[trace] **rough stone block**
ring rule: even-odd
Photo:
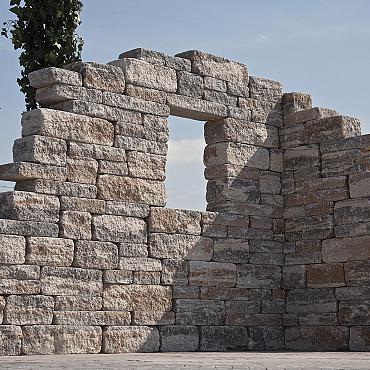
[[[258,77],[250,76],[249,80],[249,84],[250,98],[264,100],[275,102],[276,101],[280,101],[282,96],[282,86],[279,82],[263,78]]]
[[[128,152],[128,171],[130,176],[134,177],[147,179],[164,181],[166,176],[165,175],[166,157],[164,156],[153,154],[137,152]]]
[[[96,214],[101,214],[105,213],[105,202],[102,200],[92,199],[80,197],[76,197],[62,196],[60,199],[60,204],[61,202],[60,209],[63,211],[75,211],[86,212]]]
[[[126,136],[116,136],[114,145],[120,148],[124,149],[128,151],[135,151],[160,155],[167,155],[168,148],[167,143],[151,140]]]
[[[32,264],[44,266],[71,266],[73,261],[74,255],[74,244],[72,240],[59,238],[50,238],[34,237],[30,237],[27,241],[27,252],[26,259],[28,264]]]
[[[25,238],[20,236],[8,235],[0,235],[0,264],[22,264],[25,262],[26,244]]]
[[[180,286],[188,284],[189,264],[188,262],[180,259],[164,259],[162,263],[163,268],[162,272],[161,281],[162,284],[169,285]]]
[[[74,240],[83,239],[90,240],[92,235],[91,230],[91,224],[92,218],[91,214],[86,212],[68,211],[64,211],[61,213],[60,224],[60,233],[61,237],[69,239],[76,239]]]
[[[357,262],[351,262],[345,264],[345,277],[347,285],[352,286],[368,286],[370,283],[369,269],[370,267],[370,261],[359,261]]]
[[[108,285],[104,287],[103,296],[103,306],[105,310],[116,310],[139,311],[169,311],[172,305],[171,298],[171,288],[157,285]]]
[[[21,354],[22,342],[22,331],[19,326],[9,325],[0,325],[0,356],[18,356]]]
[[[63,354],[99,353],[101,351],[102,335],[102,328],[95,326],[54,325],[41,325],[39,326],[27,326],[23,327],[23,339],[22,354],[27,355]]]
[[[368,327],[351,327],[350,330],[350,334],[349,347],[351,351],[359,351],[368,352],[370,348],[370,328]]]
[[[12,220],[0,219],[0,234],[7,234],[27,236],[35,236],[54,237],[58,237],[59,232],[59,228],[57,224],[48,223],[42,222],[24,221]]]
[[[81,157],[93,158],[98,160],[117,161],[126,161],[126,155],[125,150],[105,145],[94,144],[90,144],[78,142],[70,142],[68,150],[68,156],[72,158]]]
[[[204,93],[204,99],[207,101],[215,102],[221,104],[223,104],[229,107],[236,107],[237,105],[237,97],[232,96],[224,92],[213,91],[205,90]]]
[[[349,177],[349,181],[350,197],[353,198],[357,198],[370,197],[370,172],[365,172],[363,173],[351,175]]]
[[[101,174],[108,174],[122,176],[126,176],[129,174],[127,164],[126,162],[118,162],[102,160],[103,161],[99,161],[98,173]]]
[[[31,86],[37,89],[50,85],[57,84],[62,84],[74,86],[82,86],[82,78],[80,74],[76,72],[54,67],[50,67],[31,72],[28,76],[29,81]]]
[[[121,216],[107,215],[102,215],[100,216],[94,216],[93,221],[93,238],[101,241],[122,242],[145,243],[147,238],[146,229],[146,224],[142,219]]]
[[[304,123],[308,121],[315,121],[319,119],[333,117],[339,114],[334,110],[318,107],[313,108],[305,109],[297,111],[292,112],[284,115],[284,124],[287,125],[293,124]],[[284,104],[284,96],[283,98],[283,106]]]
[[[281,287],[281,267],[270,265],[260,265],[242,264],[238,265],[237,274],[237,287],[258,288],[265,288],[276,289]]]
[[[286,117],[290,114],[304,110],[307,110],[312,108],[312,100],[311,95],[304,93],[295,92],[291,93],[284,93],[282,97],[282,103],[281,101],[283,111]]]
[[[223,262],[240,263],[244,263],[248,261],[249,257],[249,244],[247,240],[241,239],[234,239],[230,238],[224,239],[225,238],[219,239],[214,239],[214,252],[212,260],[215,261]]]
[[[286,289],[293,289],[302,288],[306,287],[306,277],[305,273],[306,267],[305,265],[297,265],[293,266],[284,266],[282,271],[282,287]]]
[[[236,266],[230,263],[212,262],[194,261],[189,262],[189,285],[204,286],[235,286],[236,282]]]
[[[162,104],[166,104],[166,93],[162,91],[133,85],[131,84],[127,84],[125,93],[129,96],[145,100]]]
[[[284,336],[284,328],[274,327],[262,326],[260,327],[252,327],[250,330],[250,335],[251,339],[249,347],[249,350],[258,351],[281,351],[285,349]]]
[[[249,346],[250,339],[248,333],[248,329],[243,327],[231,326],[201,326],[200,329],[200,344],[199,351],[244,351],[248,350]]]
[[[133,284],[152,285],[159,285],[161,281],[161,272],[159,271],[135,271],[133,274]]]
[[[124,257],[148,257],[148,245],[146,244],[126,243],[120,243],[119,246],[119,256]]]
[[[228,87],[226,82],[220,79],[212,77],[204,77],[204,85],[205,89],[223,92],[226,92]],[[230,90],[232,90],[234,85],[232,84],[230,84],[231,86]],[[234,93],[234,94],[230,91],[229,91],[232,95],[239,95]]]
[[[95,159],[85,158],[67,158],[67,181],[77,183],[81,183],[95,185],[96,181],[97,174],[98,168],[98,163]]]
[[[106,329],[103,334],[103,344],[102,353],[107,353],[141,352],[158,352],[160,344],[158,329],[153,327],[137,326],[113,326]]]
[[[151,234],[149,238],[149,256],[156,258],[166,258],[192,260],[209,260],[212,258],[213,250],[213,244],[212,239],[198,236],[177,234],[167,234],[161,233],[159,234]]]
[[[48,295],[69,296],[92,295],[99,295],[102,290],[102,273],[101,271],[67,267],[43,267],[41,274],[41,285],[42,293]]]
[[[75,253],[74,266],[79,267],[85,268],[102,269],[114,269],[118,267],[118,248],[115,244],[107,242],[87,241],[76,241],[75,249]]]
[[[199,335],[197,327],[193,326],[180,326],[168,326],[160,327],[159,331],[161,339],[161,343],[160,352],[188,352],[197,351],[199,343]]]
[[[318,264],[314,265],[307,266],[306,270],[307,278],[307,286],[312,288],[329,287],[337,287],[346,285],[345,284],[343,264]]]
[[[130,257],[121,257],[119,263],[119,268],[123,270],[132,271],[156,271],[158,272],[162,270],[162,268],[161,261],[157,259],[152,258]]]
[[[339,302],[338,317],[340,324],[347,326],[351,326],[356,325],[366,326],[370,325],[370,318],[369,314],[370,308],[370,301],[357,300],[351,301],[345,301]]]
[[[323,154],[321,158],[322,172],[322,177],[328,177],[348,175],[360,173],[367,171],[367,166],[363,158],[363,154],[360,150],[356,149],[350,150],[345,150],[334,152],[327,153]]]
[[[53,324],[58,325],[76,325],[86,326],[95,325],[99,326],[116,325],[130,325],[131,321],[131,316],[129,312],[119,311],[95,311],[97,312],[89,311],[61,311],[54,314],[54,320]]]
[[[175,313],[171,311],[167,312],[163,311],[133,311],[132,325],[146,325],[150,326],[159,325],[175,325]]]
[[[53,320],[54,301],[53,297],[42,296],[38,295],[31,295],[29,296],[24,295],[20,296],[9,296],[7,299],[7,303],[4,318],[4,324],[23,325],[36,325],[51,324]]]
[[[55,296],[55,305],[54,309],[57,311],[97,311],[102,309],[103,299],[99,296],[95,295],[87,295],[83,296]]]
[[[203,79],[202,77],[196,74],[183,71],[179,71],[177,74],[177,94],[193,97],[202,99],[203,95],[204,88]]]

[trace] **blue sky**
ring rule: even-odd
[[[120,52],[137,47],[143,47],[173,54],[190,49],[198,49],[245,63],[249,67],[249,74],[278,80],[283,83],[284,91],[304,91],[312,94],[314,105],[334,108],[342,114],[357,116],[362,120],[364,133],[370,132],[370,0],[312,0],[308,1],[288,0],[228,0],[125,0],[85,1],[79,33],[85,40],[83,59],[88,61],[107,62],[116,58]],[[204,208],[204,183],[201,172],[202,124],[195,122],[171,119],[171,137],[174,151],[170,152],[168,171],[169,206],[199,209]],[[18,55],[3,37],[0,41],[0,107],[0,119],[2,127],[0,138],[0,163],[11,162],[11,151],[13,140],[20,136],[20,115],[24,105],[16,80],[19,74]],[[8,1],[2,0],[0,6],[1,21],[13,18],[8,11]],[[198,148],[199,154],[184,161],[181,151],[186,155],[187,145],[193,149]]]

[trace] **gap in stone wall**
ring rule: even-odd
[[[167,208],[175,208],[205,211],[206,207],[206,181],[204,177],[204,173],[203,154],[205,146],[204,133],[204,122],[171,116],[168,119],[170,134],[169,149],[167,158],[166,177]]]

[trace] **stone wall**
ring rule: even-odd
[[[15,191],[0,195],[0,353],[4,355],[68,353],[111,353],[143,351],[309,350],[370,350],[368,289],[369,275],[366,262],[370,255],[366,237],[368,213],[367,198],[367,136],[359,136],[359,122],[330,110],[311,107],[311,97],[300,93],[283,94],[279,82],[249,76],[245,65],[196,51],[183,52],[174,57],[141,48],[120,54],[119,59],[108,64],[74,63],[64,69],[50,68],[29,75],[42,108],[22,114],[22,138],[15,141],[13,149],[14,163],[0,166],[0,179],[16,182]],[[165,172],[168,137],[167,117],[171,115],[205,121],[205,176],[207,180],[207,212],[166,209]]]

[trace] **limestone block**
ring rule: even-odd
[[[21,354],[22,342],[22,331],[19,326],[9,325],[0,325],[0,356],[18,356]]]
[[[185,299],[176,300],[174,309],[176,313],[176,325],[220,325],[224,324],[225,312],[224,302],[222,301],[199,300]]]
[[[370,172],[365,172],[363,173],[355,174],[349,176],[349,182],[350,196],[351,198],[355,198],[370,197]]]
[[[146,88],[129,84],[127,84],[125,93],[129,96],[145,100],[155,102],[162,104],[166,104],[166,93],[162,91],[153,89]]]
[[[104,161],[99,161],[98,173],[101,174],[109,174],[121,176],[127,176],[128,174],[128,168],[126,163],[124,162],[120,162],[108,161],[102,160]]]
[[[189,265],[188,261],[183,260],[179,259],[164,259],[162,263],[162,270],[161,283],[165,285],[172,285],[176,286],[187,285],[188,283]]]
[[[176,92],[177,86],[177,80],[176,73],[173,69],[157,65],[151,64],[145,61],[129,58],[124,58],[109,63],[110,65],[114,65],[121,68],[124,72],[127,83],[169,92]]]
[[[259,327],[252,327],[250,330],[250,335],[251,339],[249,347],[249,350],[258,351],[281,351],[285,349],[284,336],[284,329],[277,327],[266,327],[263,326]]]
[[[44,136],[48,136],[56,138],[94,144],[113,145],[114,129],[111,123],[101,119],[88,117],[81,115],[50,109],[42,108],[23,113],[22,118],[22,136],[39,135]]]
[[[243,108],[239,108],[234,106],[227,106],[227,108],[228,112],[227,117],[239,120],[250,121],[251,121],[251,111]]]
[[[204,85],[205,89],[211,90],[215,91],[226,92],[228,88],[228,86],[226,82],[220,79],[212,77],[204,77]],[[234,84],[228,84],[232,86],[231,87],[229,90],[233,90]],[[232,95],[236,95],[238,94],[234,94],[230,91],[228,92]]]
[[[304,123],[308,121],[315,121],[319,119],[332,117],[334,116],[338,116],[338,113],[334,110],[318,107],[301,110],[289,113],[284,115],[284,124],[287,125],[300,123]],[[283,100],[284,101],[284,97]]]
[[[153,154],[137,152],[128,152],[127,156],[128,162],[128,171],[130,176],[134,177],[147,179],[164,181],[165,177],[166,157],[164,156]]]
[[[105,310],[112,310],[143,311],[170,311],[172,303],[171,300],[172,296],[170,287],[155,285],[115,285],[111,284],[104,287],[103,294],[103,306]]]
[[[44,266],[71,266],[73,261],[74,255],[74,245],[72,240],[59,238],[50,238],[34,237],[30,237],[27,241],[27,252],[26,259],[28,264],[34,264]]]
[[[249,85],[250,97],[254,99],[266,100],[271,102],[280,101],[282,96],[282,86],[279,82],[267,79],[251,76],[250,75],[249,81]]]
[[[65,181],[67,176],[67,172],[65,168],[57,166],[45,165],[35,163],[27,162],[17,162],[1,165],[0,166],[0,179],[4,181],[12,181],[16,182],[21,181],[36,179],[43,179],[59,181]]]
[[[307,281],[307,286],[312,288],[329,287],[337,287],[345,285],[343,264],[318,264],[316,265],[311,265],[306,267]]]
[[[6,234],[28,236],[35,236],[54,237],[58,237],[59,232],[59,228],[57,224],[47,223],[43,222],[25,221],[12,220],[0,219],[0,234]]]
[[[160,352],[188,352],[197,351],[199,343],[199,335],[198,330],[196,326],[181,326],[177,325],[175,326],[164,326],[159,328],[160,335],[161,339],[161,343]]]
[[[150,213],[148,221],[148,228],[149,232],[162,233],[174,233],[196,235],[201,235],[201,216],[200,212],[194,211],[174,209],[160,208],[152,207]]]
[[[166,258],[192,260],[203,260],[208,261],[212,258],[213,252],[213,244],[212,239],[198,236],[177,234],[171,234],[160,233],[156,234],[150,234],[149,239],[149,256],[156,258]]]
[[[95,325],[99,326],[116,325],[130,325],[131,321],[131,316],[129,312],[119,311],[62,311],[54,313],[54,320],[53,324],[58,325],[76,325],[86,326]]]
[[[45,180],[43,179],[37,179],[35,180],[23,181],[17,184],[16,185],[16,190],[23,191],[40,193],[52,195],[66,196],[86,198],[95,198],[97,193],[97,188],[92,185],[88,185],[73,183]]]
[[[199,351],[243,351],[248,350],[250,340],[247,328],[234,326],[203,326],[199,328],[200,332],[200,344]]]
[[[135,203],[122,202],[110,201],[106,201],[106,208],[105,212],[108,214],[135,217],[140,218],[144,218],[148,217],[150,208],[148,205]]]
[[[135,271],[133,274],[133,284],[152,285],[156,285],[161,283],[161,272],[159,271]]]
[[[133,273],[132,271],[118,270],[108,270],[103,272],[103,281],[104,283],[113,284],[132,284],[133,282]]]
[[[102,299],[100,296],[88,295],[82,296],[55,296],[55,305],[54,309],[57,311],[96,311],[102,309]]]
[[[230,263],[212,262],[194,261],[189,262],[189,285],[204,286],[235,286],[236,282],[236,266]]]
[[[249,257],[249,244],[247,240],[241,239],[235,239],[229,238],[225,239],[214,239],[214,252],[212,260],[215,261],[223,262],[240,263],[244,263],[248,261]]]
[[[99,353],[101,351],[102,335],[102,328],[95,326],[56,325],[40,325],[38,326],[27,326],[23,327],[23,339],[22,354],[27,355],[63,354]]]
[[[227,93],[234,96],[249,98],[249,90],[248,85],[247,83],[239,82],[240,83],[227,82]]]
[[[105,213],[105,201],[101,200],[78,197],[62,196],[60,199],[60,209],[64,211],[76,211],[87,212],[96,214],[100,214]]]
[[[179,71],[177,74],[177,92],[178,94],[197,98],[202,99],[203,95],[204,87],[203,78],[196,74],[183,71]]]
[[[370,347],[370,328],[368,327],[351,327],[350,330],[350,334],[349,347],[351,351],[361,351],[368,352]]]
[[[207,144],[213,144],[226,141],[229,141],[266,147],[270,148],[278,146],[278,132],[276,128],[272,126],[251,122],[228,118],[220,120],[207,122],[205,126],[205,139]]]
[[[124,270],[135,271],[161,271],[162,269],[161,261],[157,259],[150,258],[134,257],[121,257],[119,263],[119,268]]]
[[[92,295],[99,295],[102,290],[102,272],[97,270],[66,267],[43,267],[41,273],[41,285],[42,293],[48,295],[69,296]]]
[[[167,312],[163,311],[133,311],[132,325],[147,325],[151,326],[158,325],[175,325],[175,313],[171,311]]]
[[[204,100],[214,102],[228,106],[236,107],[237,105],[237,98],[228,94],[224,92],[222,92],[206,90],[205,92],[204,90]]]
[[[146,228],[146,224],[142,219],[121,216],[107,215],[102,215],[100,216],[94,216],[92,225],[93,229],[93,239],[104,241],[119,242],[145,243],[147,237]]]
[[[128,151],[136,151],[161,155],[167,155],[167,143],[151,140],[126,136],[116,136],[114,145],[120,148],[124,149]]]
[[[227,164],[243,166],[262,169],[268,169],[269,165],[269,151],[265,148],[254,146],[252,145],[230,142],[226,143],[220,143],[209,145],[205,148],[204,155],[204,163],[206,167],[219,165],[223,164]]]
[[[98,160],[117,161],[125,161],[126,157],[125,150],[105,145],[93,144],[89,144],[77,142],[69,142],[68,156],[73,158],[78,157],[82,157],[93,158]]]
[[[281,269],[279,266],[267,265],[257,265],[243,264],[238,266],[237,273],[237,287],[260,288],[280,288],[281,282]]]
[[[102,353],[107,353],[141,352],[158,352],[160,343],[158,329],[153,327],[139,326],[113,326],[106,329],[103,334],[103,344]]]
[[[326,288],[316,289],[293,289],[288,292],[287,301],[287,313],[299,313],[332,312],[337,312],[337,302],[334,296],[333,289]]]
[[[91,63],[76,62],[69,64],[64,68],[74,71],[79,72],[82,76],[83,82],[83,86],[90,88],[119,93],[123,93],[125,88],[125,80],[123,72],[120,68],[113,66],[103,64]]]
[[[308,110],[312,108],[312,99],[310,94],[295,92],[291,93],[284,93],[282,97],[282,107],[285,116],[284,119],[290,114],[304,110]]]
[[[91,239],[91,224],[92,218],[91,214],[86,212],[70,211],[64,211],[61,213],[60,224],[60,233],[61,237],[69,239]]]
[[[7,303],[4,318],[4,323],[18,325],[36,325],[51,324],[53,320],[54,298],[50,297],[38,295],[24,295],[20,296],[12,295],[7,298]]]
[[[164,183],[152,180],[124,177],[109,175],[98,176],[97,184],[98,190],[98,196],[100,199],[141,203],[156,206],[161,206],[165,205],[165,188]]]
[[[26,243],[25,238],[20,236],[8,235],[0,235],[0,264],[21,264],[25,263]]]
[[[370,281],[369,273],[368,273],[370,265],[370,261],[357,261],[359,262],[354,262],[346,263],[345,266],[345,276],[347,285],[352,286],[368,286]]]
[[[248,82],[248,74],[247,67],[242,64],[195,50],[190,50],[178,54],[175,56],[191,60],[192,62],[192,72],[205,76],[217,78],[226,81],[237,83]]]
[[[75,253],[74,266],[79,267],[85,268],[104,269],[114,269],[118,267],[118,248],[115,244],[107,242],[87,241],[76,241],[75,248]]]
[[[24,161],[61,166],[65,166],[66,162],[66,156],[67,146],[64,140],[42,136],[34,135],[33,136],[29,136],[15,140],[13,147],[13,158],[14,162],[20,162]]]
[[[76,72],[54,67],[50,67],[31,72],[28,76],[29,81],[31,86],[37,89],[50,85],[57,84],[62,84],[76,86],[82,86],[82,78],[80,74]]]
[[[348,350],[348,341],[349,329],[341,326],[303,326],[298,328],[292,327],[286,329],[285,338],[286,349],[296,351],[339,351]]]
[[[175,94],[167,94],[167,104],[170,108],[171,115],[203,121],[212,120],[227,117],[228,113],[227,108],[225,105],[213,102],[209,102],[204,100],[199,99],[190,97],[182,96]]]

